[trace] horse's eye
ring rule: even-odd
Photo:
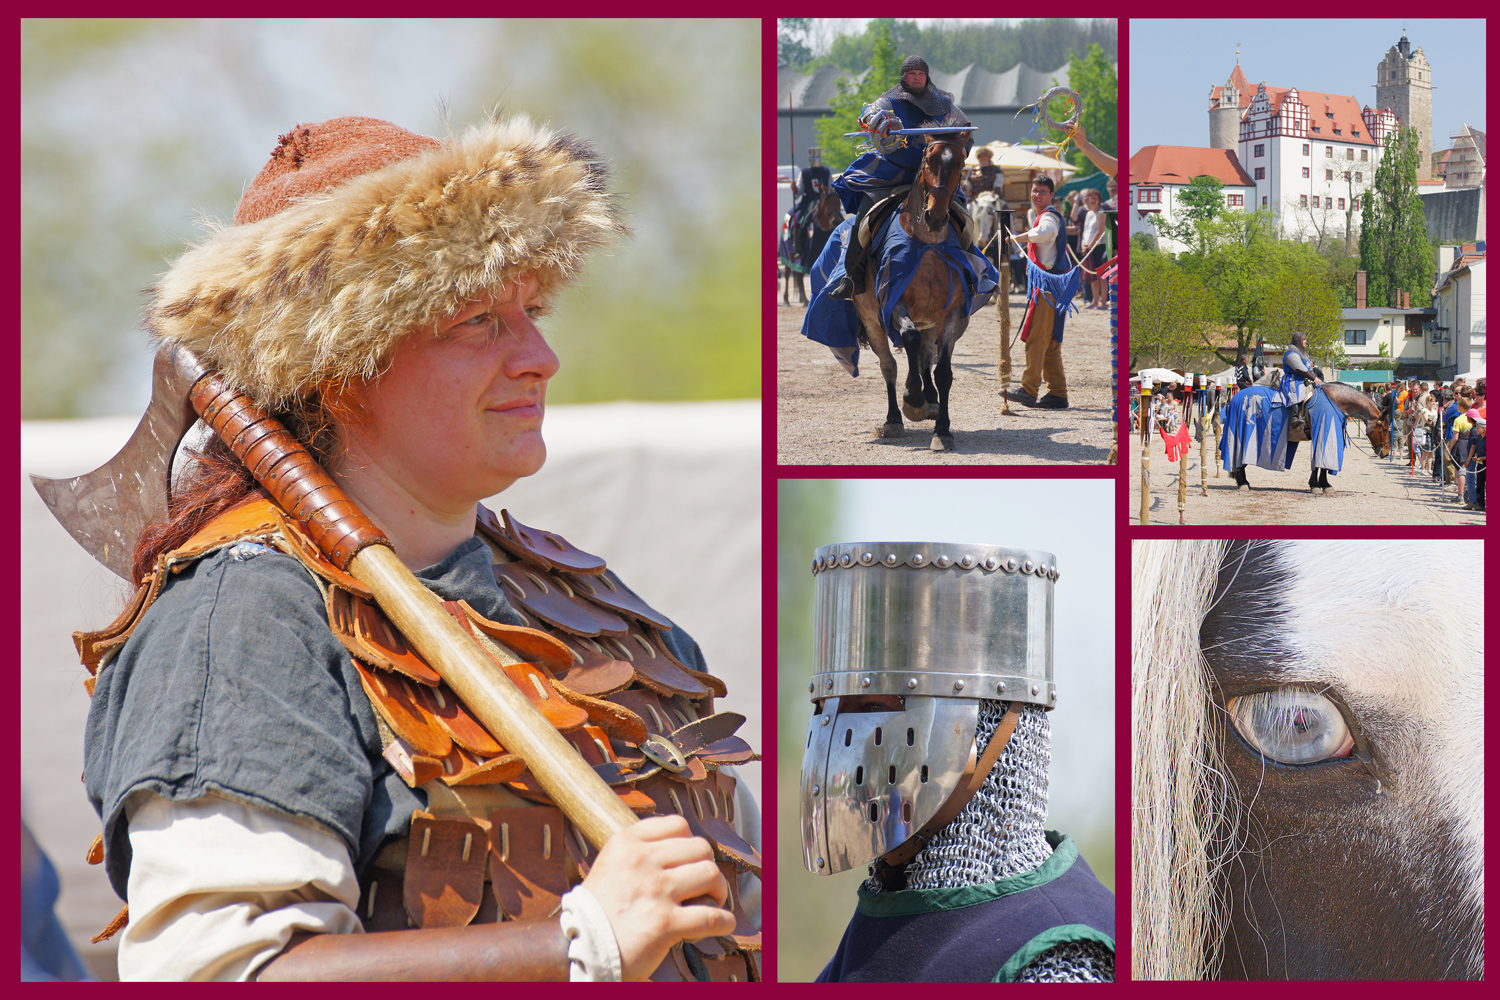
[[[1289,687],[1230,699],[1227,708],[1236,729],[1248,743],[1266,757],[1283,764],[1304,765],[1332,758],[1347,758],[1353,750],[1353,739],[1339,710],[1328,698],[1307,689]]]

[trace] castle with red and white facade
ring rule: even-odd
[[[1344,236],[1359,211],[1387,142],[1403,121],[1417,129],[1422,148],[1430,150],[1432,74],[1420,47],[1413,52],[1405,35],[1377,67],[1377,99],[1384,107],[1363,106],[1352,96],[1249,83],[1237,62],[1224,84],[1212,86],[1209,96],[1209,148],[1145,146],[1131,158],[1129,231],[1156,232],[1148,220],[1153,213],[1172,219],[1171,205],[1194,176],[1207,172],[1226,183],[1226,208],[1273,211],[1285,236],[1319,242]],[[1225,161],[1217,172],[1200,169],[1212,150],[1214,162]],[[1430,155],[1423,157],[1420,178],[1430,176]],[[1184,249],[1164,239],[1164,250]]]

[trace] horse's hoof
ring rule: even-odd
[[[954,439],[952,434],[935,434],[931,441],[930,450],[934,452],[947,452],[955,450],[954,443]]]
[[[925,405],[921,408],[915,408],[904,401],[901,404],[901,409],[904,416],[909,420],[913,422],[920,422],[935,418],[935,413],[929,414]]]
[[[877,439],[894,438],[902,437],[905,432],[904,424],[899,423],[888,423],[876,427],[874,434]]]
[[[939,404],[933,403],[929,403],[926,408],[926,414],[924,419],[935,419],[938,417],[940,410]]]

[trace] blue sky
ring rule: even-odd
[[[1242,70],[1250,82],[1353,96],[1362,105],[1374,103],[1376,68],[1388,49],[1399,41],[1404,26],[1413,48],[1421,47],[1433,69],[1433,150],[1449,148],[1449,137],[1465,123],[1486,130],[1485,22],[1481,20],[1403,20],[1387,18],[1357,18],[1334,20],[1130,20],[1129,104],[1131,152],[1148,145],[1208,146],[1208,96],[1210,85],[1223,83],[1233,69],[1237,42]]]

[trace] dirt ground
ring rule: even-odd
[[[861,464],[868,465],[906,465],[1104,463],[1108,456],[1110,432],[1109,313],[1089,309],[1068,317],[1062,348],[1070,406],[1067,410],[1041,410],[1010,403],[1011,415],[1003,415],[998,363],[1001,351],[998,310],[992,303],[975,314],[956,348],[949,412],[956,450],[942,453],[930,452],[934,421],[910,423],[903,438],[881,439],[874,435],[886,414],[886,392],[875,354],[866,348],[860,351],[858,378],[851,378],[826,347],[800,335],[805,307],[777,307],[777,462],[783,465]],[[1023,295],[1011,296],[1012,388],[1019,388],[1025,352],[1017,337],[1025,303]],[[907,367],[904,354],[898,354],[898,393],[903,390]]]
[[[1428,473],[1410,474],[1404,455],[1395,462],[1375,457],[1357,422],[1350,421],[1351,441],[1345,446],[1343,471],[1329,479],[1334,488],[1327,494],[1306,488],[1311,466],[1302,445],[1291,469],[1276,473],[1252,467],[1246,471],[1250,489],[1238,490],[1228,472],[1220,469],[1216,479],[1215,436],[1210,432],[1207,443],[1207,497],[1201,495],[1200,452],[1196,437],[1189,450],[1184,524],[1199,524],[1484,525],[1484,512],[1467,511],[1451,502],[1455,494],[1452,486],[1442,491]],[[1178,496],[1179,464],[1167,460],[1159,434],[1153,436],[1150,457],[1150,525],[1179,525]],[[1123,443],[1120,458],[1130,469],[1129,524],[1140,524],[1141,484],[1141,447],[1139,435]]]

